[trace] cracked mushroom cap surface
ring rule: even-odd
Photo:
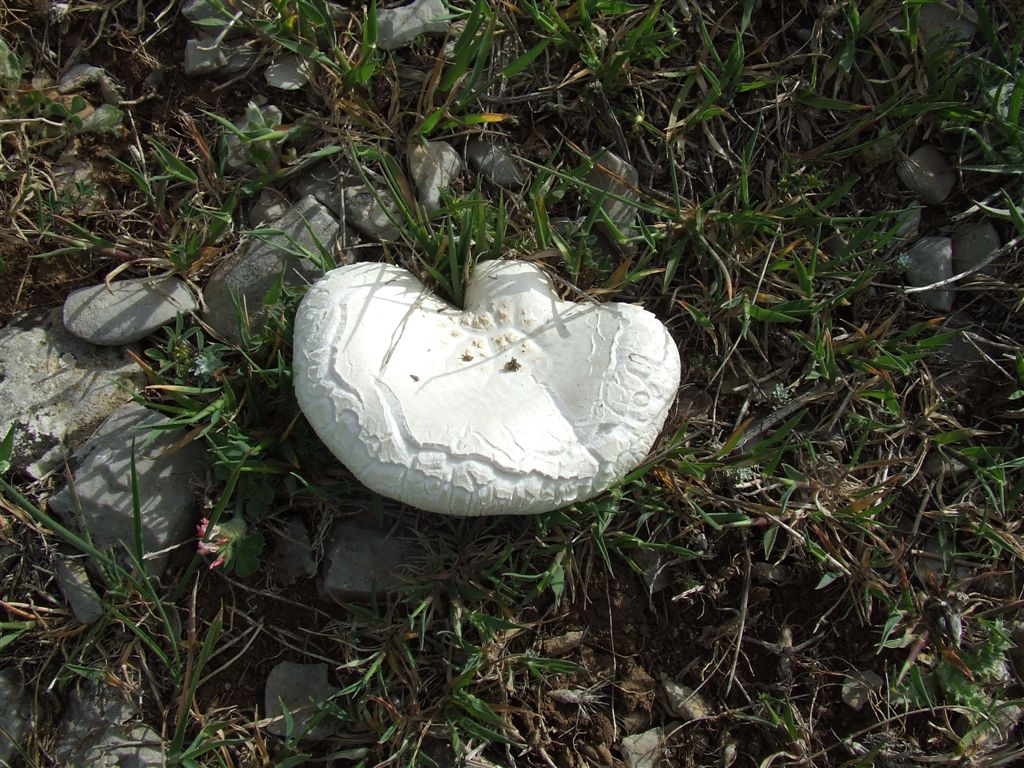
[[[541,267],[523,262],[496,260],[477,264],[466,287],[464,311],[439,299],[405,269],[381,263],[360,263],[332,270],[313,286],[301,302],[294,326],[294,383],[299,406],[323,442],[363,484],[378,493],[427,511],[453,515],[531,514],[551,511],[600,494],[642,463],[661,430],[680,384],[680,361],[677,347],[664,325],[651,312],[627,303],[575,303],[561,300]]]

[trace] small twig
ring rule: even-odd
[[[732,661],[723,698],[728,697],[735,679],[739,656],[743,639],[748,608],[748,602],[751,580],[751,559],[748,551],[744,551],[745,562],[743,591],[739,611],[739,622]]]

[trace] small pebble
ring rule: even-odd
[[[904,254],[906,275],[908,284],[913,287],[922,287],[953,277],[952,240],[944,237],[923,237],[916,241]],[[954,292],[951,288],[937,288],[914,294],[926,305],[940,312],[948,312],[952,307]]]
[[[943,154],[933,147],[925,144],[900,162],[897,166],[897,175],[905,187],[916,194],[926,204],[939,204],[947,198],[952,190],[956,181],[956,174]]]
[[[988,220],[959,228],[954,234],[952,240],[952,254],[954,271],[958,274],[976,267],[981,264],[1000,248],[1000,238],[994,226]],[[985,274],[994,274],[996,270],[992,264],[988,264],[979,271]]]

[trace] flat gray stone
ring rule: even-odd
[[[278,580],[287,587],[304,578],[310,578],[316,575],[317,565],[313,556],[313,550],[308,531],[302,519],[298,517],[290,517],[285,524],[284,530],[275,535],[273,555],[274,572]]]
[[[440,209],[440,195],[442,190],[446,189],[462,170],[462,161],[455,149],[448,142],[438,141],[430,141],[423,144],[415,144],[410,148],[408,161],[412,178],[416,186],[420,203],[429,212]]]
[[[407,547],[398,537],[370,523],[354,519],[345,519],[335,525],[327,551],[327,566],[324,578],[324,594],[337,602],[343,603],[351,599],[359,599],[396,588],[400,583],[400,571],[407,558]]]
[[[661,759],[664,753],[665,741],[665,733],[663,728],[658,727],[634,735],[623,737],[621,744],[621,749],[624,758],[629,768],[658,768],[661,764]]]
[[[131,398],[131,390],[144,381],[144,375],[124,350],[91,345],[68,333],[61,322],[59,309],[49,312],[33,311],[16,316],[6,327],[0,329],[0,438],[4,437],[12,424],[16,427],[12,462],[14,467],[38,478],[62,465],[65,455],[84,441],[117,407]]]
[[[159,734],[152,728],[135,720],[137,713],[134,707],[124,700],[116,690],[108,686],[93,689],[87,688],[72,693],[62,721],[54,751],[57,766],[88,766],[92,768],[164,768],[166,761],[164,746]]]
[[[330,736],[333,730],[329,717],[324,717],[314,726],[312,722],[318,711],[318,705],[330,698],[338,689],[329,683],[327,665],[323,663],[303,664],[285,661],[276,665],[269,674],[265,685],[264,710],[268,718],[279,718],[286,710],[291,714],[293,725],[292,736],[297,736],[308,730],[302,737],[302,741],[318,741]],[[284,718],[268,725],[268,730],[273,734],[281,737],[288,735]]]
[[[598,189],[596,195],[603,212],[618,231],[619,235],[628,239],[634,234],[637,217],[637,209],[633,201],[638,200],[638,195],[633,191],[639,181],[637,171],[627,162],[612,152],[606,151],[593,157],[595,165],[587,174],[586,182]],[[614,239],[613,229],[601,221],[600,225],[605,233]]]
[[[227,65],[228,60],[225,46],[221,43],[217,43],[215,38],[209,37],[193,38],[186,41],[184,60],[184,73],[189,76],[200,76],[212,74],[219,71]]]
[[[4,702],[0,709],[0,765],[8,765],[19,755],[18,747],[27,748],[28,739],[33,729],[31,694],[22,683],[21,677],[14,667],[0,667],[0,702]]]
[[[130,469],[133,439],[135,443],[135,460],[139,491],[142,537],[146,553],[154,553],[193,539],[195,519],[192,484],[205,469],[205,452],[197,442],[169,451],[185,432],[178,428],[154,432],[152,428],[168,424],[167,418],[136,403],[130,403],[112,415],[73,458],[73,492],[66,487],[49,499],[49,508],[59,514],[67,524],[87,530],[93,543],[102,549],[112,547],[119,553],[124,551],[121,542],[130,547],[133,541],[133,516]],[[166,556],[148,561],[150,573],[160,576],[167,563]]]
[[[90,625],[102,618],[104,611],[102,602],[92,587],[85,569],[81,562],[58,556],[55,563],[55,570],[54,574],[59,587],[75,618],[83,624]]]
[[[240,343],[242,337],[234,304],[235,297],[243,307],[253,327],[259,327],[263,313],[263,300],[275,281],[283,275],[283,284],[292,286],[317,279],[322,273],[320,267],[302,253],[318,255],[321,247],[331,251],[340,228],[339,223],[325,206],[308,195],[295,203],[280,220],[267,225],[285,234],[266,236],[263,240],[250,235],[236,252],[213,271],[204,289],[206,309],[204,320],[222,337],[236,344]]]
[[[520,189],[525,183],[526,177],[509,153],[492,141],[473,136],[467,143],[466,153],[470,166],[477,172],[498,186],[514,190]]]
[[[416,0],[405,6],[378,11],[378,32],[377,47],[383,50],[394,50],[410,43],[418,36],[422,34],[444,35],[450,26],[450,14],[442,0]]]
[[[346,223],[368,238],[381,241],[393,241],[399,239],[401,231],[395,222],[401,221],[402,217],[397,205],[387,189],[371,189],[364,185],[349,188],[344,191]]]
[[[268,222],[280,219],[288,212],[289,202],[279,193],[269,188],[265,188],[260,191],[258,198],[251,205],[248,216],[250,228],[254,229],[264,225]]]
[[[898,163],[897,174],[905,188],[913,192],[926,204],[939,204],[948,197],[956,182],[956,174],[945,156],[935,148],[928,144],[919,148]]]
[[[662,687],[668,704],[673,713],[685,722],[710,718],[714,713],[711,707],[699,692],[684,685],[665,675],[662,679]]]
[[[165,277],[130,279],[79,289],[68,296],[64,304],[63,319],[66,328],[76,336],[97,345],[123,345],[143,338],[164,325],[173,321],[179,314],[192,312],[198,309],[198,304],[185,283],[174,275]]]
[[[904,254],[906,276],[908,284],[913,287],[922,287],[953,277],[952,242],[949,238],[929,236],[918,239]],[[955,292],[950,288],[938,288],[914,294],[926,305],[940,312],[948,312],[952,307]]]
[[[269,86],[281,90],[289,91],[300,90],[309,83],[309,65],[305,60],[294,54],[285,54],[278,57],[276,61],[267,67],[264,73],[265,80]]]
[[[952,255],[954,272],[958,274],[976,267],[981,264],[1000,248],[1001,244],[1000,238],[994,226],[988,220],[959,228],[954,234],[952,240]],[[991,263],[978,270],[984,274],[995,274],[995,267]]]

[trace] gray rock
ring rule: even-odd
[[[895,219],[896,229],[895,235],[898,242],[906,242],[917,238],[919,233],[920,223],[923,206],[916,201],[909,207],[896,213]]]
[[[324,579],[324,592],[326,596],[338,602],[368,597],[375,593],[395,589],[400,583],[400,571],[407,558],[407,546],[393,534],[389,533],[370,523],[352,519],[345,519],[336,524],[333,530],[327,553],[327,567]]]
[[[286,54],[278,57],[276,61],[266,68],[264,74],[265,80],[269,86],[282,90],[290,91],[299,90],[309,83],[309,65],[305,60],[294,54]]]
[[[419,35],[424,34],[443,35],[450,26],[450,14],[441,0],[414,0],[414,2],[402,7],[382,10],[378,11],[378,32],[377,47],[383,50],[393,50],[409,44]]]
[[[62,557],[57,557],[55,564],[55,570],[54,574],[59,587],[75,618],[83,624],[90,625],[102,618],[104,611],[102,602],[92,587],[84,566],[80,562]]]
[[[87,530],[93,543],[102,549],[110,547],[123,553],[121,542],[130,547],[133,540],[133,516],[130,466],[134,439],[143,544],[147,553],[154,553],[185,542],[193,536],[194,517],[192,483],[205,467],[204,451],[198,443],[170,450],[185,434],[180,428],[153,431],[169,423],[167,418],[136,403],[130,403],[112,415],[73,458],[73,487],[63,489],[49,499],[49,506],[69,524]],[[160,576],[167,563],[166,556],[149,560],[149,571]]]
[[[844,703],[855,711],[860,711],[868,702],[872,695],[877,695],[882,691],[884,682],[877,674],[869,670],[861,671],[857,670],[847,675],[844,679],[841,691],[841,696]]]
[[[338,689],[329,683],[327,665],[323,663],[303,664],[285,661],[276,665],[269,674],[265,685],[264,710],[268,718],[279,718],[287,710],[292,717],[293,727],[292,736],[297,736],[308,730],[301,738],[305,741],[319,741],[331,735],[332,729],[328,716],[322,717],[314,724],[319,705],[331,697]],[[276,736],[288,736],[286,723],[283,718],[270,724],[267,729]]]
[[[214,37],[191,38],[186,42],[184,58],[184,70],[186,75],[193,76],[200,76],[214,73],[225,67],[228,61],[227,54],[223,43],[218,43]]]
[[[473,169],[495,184],[509,189],[518,190],[524,185],[526,178],[510,154],[502,148],[492,142],[475,136],[467,142],[466,154],[470,165]]]
[[[199,306],[186,284],[174,275],[165,277],[131,279],[93,286],[75,291],[68,296],[64,304],[63,319],[66,328],[76,336],[97,345],[123,345],[143,338],[162,326],[172,321],[180,314],[195,311]]]
[[[254,229],[268,222],[282,218],[288,211],[289,203],[281,194],[270,188],[263,188],[256,200],[252,204],[249,210],[248,219],[250,227]]]
[[[288,519],[283,530],[275,536],[275,545],[273,553],[274,571],[279,581],[288,587],[301,579],[316,576],[317,565],[314,559],[312,546],[308,532],[302,519],[297,516]]]
[[[959,5],[965,9],[963,13],[946,3],[929,3],[920,6],[917,20],[919,37],[929,47],[942,47],[961,42],[969,42],[976,32],[978,19],[974,11],[964,4]]]
[[[897,175],[905,187],[916,194],[926,204],[938,204],[944,201],[951,192],[956,181],[956,174],[943,154],[929,144],[919,148],[909,156],[901,160],[897,166]]]
[[[323,272],[306,254],[319,256],[321,247],[330,252],[341,227],[329,210],[313,197],[304,197],[292,206],[281,220],[273,223],[274,228],[284,234],[267,235],[263,240],[250,236],[235,253],[215,269],[204,289],[206,309],[204,320],[221,336],[237,345],[242,339],[234,303],[235,299],[241,304],[250,322],[257,327],[262,318],[264,297],[278,278],[283,276],[284,284],[292,286],[317,279]]]
[[[641,576],[647,589],[648,595],[652,595],[667,588],[671,582],[668,570],[669,559],[661,552],[645,549],[638,549],[633,552],[633,559],[642,570]]]
[[[147,725],[133,721],[138,712],[113,688],[106,686],[91,690],[74,691],[70,698],[54,749],[57,766],[88,766],[92,768],[164,768],[166,761],[164,746],[159,734]]]
[[[622,238],[628,239],[635,234],[635,227],[637,219],[637,210],[633,201],[638,200],[638,195],[633,191],[638,182],[638,173],[629,163],[610,151],[606,151],[594,157],[595,166],[587,173],[586,182],[597,188],[597,199],[601,206],[602,210]],[[612,227],[600,222],[603,231],[613,239],[617,239]]]
[[[438,141],[431,141],[412,146],[409,152],[409,161],[410,173],[416,186],[420,202],[429,213],[440,208],[440,194],[443,189],[447,188],[462,170],[462,161],[455,149],[448,142]]]
[[[261,167],[265,170],[272,170],[278,167],[280,162],[280,148],[277,143],[261,140],[246,142],[233,132],[225,131],[226,156],[225,167],[231,171],[246,172],[256,170]],[[281,124],[284,115],[279,108],[271,104],[260,107],[250,101],[245,113],[234,122],[239,131],[255,133],[262,129],[272,130]],[[256,158],[253,153],[260,153]]]
[[[998,233],[993,225],[988,221],[985,221],[959,228],[954,234],[952,240],[952,255],[954,271],[958,274],[981,265],[1000,248],[1001,244]],[[978,270],[984,274],[994,274],[996,270],[991,263]]]
[[[399,239],[401,230],[395,222],[403,219],[397,204],[387,189],[372,189],[364,185],[347,188],[344,192],[346,222],[361,234],[373,240],[392,241]]]
[[[292,187],[297,198],[311,195],[325,205],[337,216],[341,216],[344,189],[361,183],[360,177],[346,166],[342,160],[335,158],[328,160],[324,160],[314,165],[307,171],[296,177]]]
[[[907,282],[910,286],[919,287],[930,285],[947,279],[953,276],[952,250],[952,240],[944,237],[923,237],[915,242],[904,255]],[[953,307],[954,291],[948,288],[937,288],[916,294],[924,304],[938,311],[947,312]]]
[[[4,666],[0,671],[0,702],[4,702],[0,709],[0,765],[12,764],[19,751],[19,747],[27,750],[28,740],[33,728],[31,697],[29,692],[22,683],[20,676],[13,667]]]
[[[13,423],[16,428],[12,464],[37,478],[60,466],[67,452],[76,447],[108,416],[120,405],[130,399],[132,389],[145,380],[135,362],[121,349],[97,348],[68,333],[61,322],[59,309],[48,313],[30,312],[17,316],[0,331],[0,437],[4,436]]]
[[[231,18],[222,11],[210,0],[186,0],[181,5],[181,14],[202,31],[215,36],[220,35],[228,25]]]
[[[661,763],[665,745],[665,733],[663,728],[657,727],[641,733],[622,738],[621,746],[623,756],[629,768],[657,768]]]
[[[680,718],[684,721],[700,720],[712,717],[714,713],[712,709],[699,692],[675,681],[666,675],[662,677],[662,686],[669,708]]]

